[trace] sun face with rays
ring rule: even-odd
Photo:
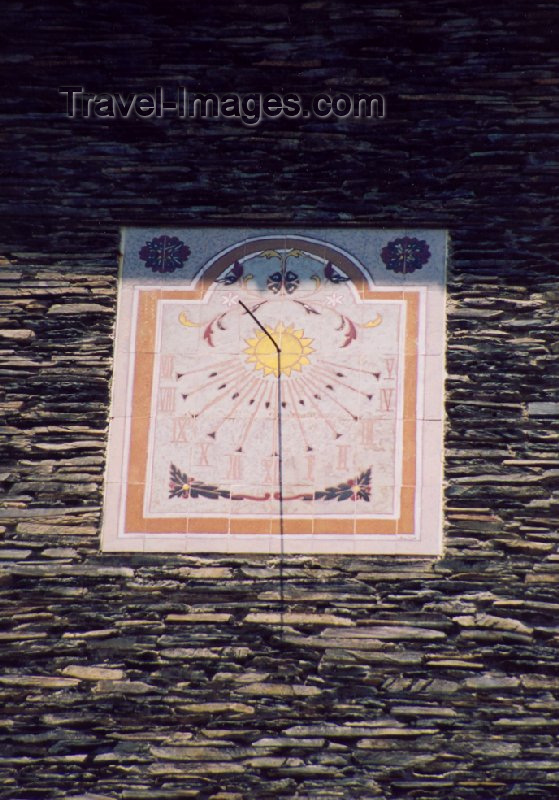
[[[274,329],[267,328],[268,333],[278,345],[281,351],[280,356],[280,367],[281,373],[289,377],[292,371],[300,372],[302,367],[310,363],[308,357],[315,350],[310,346],[313,340],[309,338],[304,338],[304,330],[295,330],[293,325],[286,327],[280,321]],[[244,351],[248,358],[248,363],[254,363],[254,370],[262,370],[265,376],[272,374],[278,378],[278,353],[272,341],[264,331],[257,330],[255,338],[244,340],[248,346]]]

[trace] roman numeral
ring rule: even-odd
[[[315,456],[313,455],[306,455],[307,465],[307,474],[306,476],[307,480],[314,480]]]
[[[174,355],[161,355],[160,364],[160,377],[164,379],[169,379],[174,377]]]
[[[278,457],[269,457],[262,459],[262,465],[264,469],[264,483],[271,485],[277,484],[279,480],[279,472]]]
[[[392,411],[394,406],[395,389],[391,388],[382,388],[380,391],[380,411]]]
[[[187,433],[187,424],[188,420],[187,417],[174,417],[173,421],[172,442],[188,442]]]
[[[384,359],[387,372],[388,373],[387,378],[392,380],[395,376],[396,357],[385,357]]]
[[[175,389],[172,387],[162,387],[159,389],[158,400],[158,410],[162,412],[173,412],[175,409]]]
[[[199,442],[197,446],[198,448],[198,461],[196,462],[196,466],[209,466],[208,456],[209,450],[211,443],[207,443]]]
[[[348,469],[348,457],[350,446],[346,444],[342,445],[338,444],[337,447],[337,464],[336,466],[338,470],[345,471]]]
[[[234,453],[236,454],[229,454],[230,463],[229,468],[228,478],[231,480],[238,480],[242,479],[242,458],[240,454]]]
[[[361,443],[367,446],[372,446],[374,443],[374,423],[372,419],[361,419]]]

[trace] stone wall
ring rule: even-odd
[[[559,786],[558,555],[559,420],[557,218],[557,4],[550,2],[423,2],[187,3],[164,6],[148,2],[10,2],[2,8],[2,158],[0,299],[2,442],[1,565],[0,798],[63,798],[251,800],[257,798],[413,798],[420,800],[558,797]],[[449,228],[452,244],[450,259],[446,458],[447,539],[441,560],[289,557],[283,567],[287,613],[279,626],[279,564],[277,558],[101,555],[99,537],[120,225],[213,223],[345,224]],[[274,121],[251,129],[235,121],[68,120],[57,87],[70,84],[98,91],[138,91],[181,84],[204,91],[378,91],[386,97],[387,117],[377,121]]]

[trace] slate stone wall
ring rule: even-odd
[[[558,8],[555,2],[444,1],[179,3],[41,1],[2,4],[2,156],[0,302],[2,444],[0,676],[0,797],[12,800],[46,798],[251,800],[255,798],[412,798],[420,800],[558,797],[559,791],[558,555],[559,419],[557,221]],[[449,228],[452,244],[450,263],[446,457],[447,539],[441,560],[288,557],[285,567],[286,625],[279,627],[279,566],[277,558],[101,555],[98,547],[111,368],[120,225],[213,223],[352,224]],[[70,84],[98,91],[137,91],[181,85],[204,91],[378,91],[386,96],[387,117],[380,121],[273,121],[251,129],[235,122],[67,120],[57,86]]]

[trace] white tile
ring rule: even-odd
[[[441,357],[434,355],[428,355],[423,357],[424,381],[424,391],[423,418],[426,420],[442,420],[444,415],[444,384],[445,374],[444,365]]]
[[[443,476],[443,438],[442,423],[435,421],[424,421],[422,425],[422,461],[421,484],[438,487],[442,484]]]
[[[108,455],[105,473],[105,481],[108,483],[120,483],[123,477],[124,451],[125,431],[128,420],[123,417],[116,417],[110,420],[109,432]]]
[[[168,552],[166,553],[177,552],[182,553],[186,552],[186,536],[182,535],[170,535],[158,534],[145,537],[144,546],[144,552]]]
[[[421,546],[427,549],[434,554],[440,555],[442,548],[442,484],[434,485],[423,485],[421,493],[420,524]]]
[[[426,311],[425,334],[425,348],[424,352],[430,355],[437,355],[442,356],[446,350],[446,293],[445,288],[436,285],[429,288],[426,294],[425,307]]]
[[[103,550],[119,550],[121,543],[119,540],[120,520],[120,516],[122,501],[122,494],[120,482],[106,482],[105,486],[101,536],[101,545]]]

